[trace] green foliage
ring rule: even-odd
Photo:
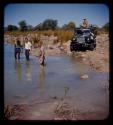
[[[64,24],[62,28],[62,29],[67,30],[69,30],[73,31],[76,27],[74,22],[69,22],[68,24]]]
[[[8,25],[8,28],[7,26],[6,31],[9,31],[18,30],[18,27],[13,25]]]
[[[55,29],[57,26],[57,20],[50,19],[46,19],[43,23],[43,29],[48,30],[50,29],[55,30]]]
[[[48,35],[46,36],[54,35],[58,37],[58,41],[62,43],[70,39],[71,39],[74,34],[74,32],[76,28],[76,26],[74,22],[72,21],[71,21],[67,24],[65,24],[61,27],[59,27],[57,26],[58,22],[59,21],[51,19],[47,19],[45,20],[41,23],[37,25],[34,27],[31,25],[27,25],[26,21],[24,20],[23,20],[18,23],[19,25],[19,29],[18,27],[13,25],[9,25],[6,27],[4,27],[4,31],[6,32],[10,31],[8,32],[12,32],[8,34],[13,34],[15,32],[16,34],[20,34],[20,32],[27,31],[25,32],[24,33],[24,34],[28,34],[26,33],[32,31],[33,33],[35,32],[39,34]],[[102,33],[109,33],[109,23],[107,23],[101,28],[100,28],[96,25],[92,24],[94,25],[89,25],[89,27],[91,27],[93,32],[94,32],[95,35],[98,35]],[[16,32],[17,31],[19,32]]]
[[[34,26],[34,30],[55,30],[57,27],[57,20],[49,19],[44,20],[46,21],[42,21],[44,22],[39,24],[35,27]]]
[[[38,31],[43,30],[43,26],[41,22],[39,25],[38,23],[38,25],[34,27],[34,31],[36,30],[40,30]]]
[[[27,24],[25,20],[23,20],[18,23],[18,24],[20,27],[20,31],[27,31],[28,27],[27,28]]]
[[[33,30],[33,26],[32,25],[28,25],[27,28],[27,30],[32,31]]]

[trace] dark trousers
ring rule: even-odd
[[[31,50],[27,49],[25,51],[26,60],[29,60],[29,51]]]
[[[17,58],[20,59],[20,48],[15,48],[15,53],[14,54],[16,60]]]

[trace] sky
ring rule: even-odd
[[[4,25],[5,27],[10,24],[14,25],[19,26],[18,23],[19,22],[23,20],[26,20],[27,24],[29,24],[33,26],[35,26],[47,19],[53,19],[58,20],[58,26],[62,27],[64,24],[68,24],[71,21],[73,21],[76,25],[78,27],[85,17],[87,19],[90,24],[94,24],[100,27],[102,27],[105,23],[109,22],[109,7],[104,4],[68,4],[47,4],[33,4],[29,3],[31,4],[9,4],[5,7],[4,14]]]

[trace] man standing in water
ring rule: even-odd
[[[28,42],[28,38],[25,38],[25,52],[26,60],[29,61],[29,57],[32,45],[31,44],[29,40]]]
[[[18,59],[16,58],[20,59],[21,46],[19,39],[17,37],[17,40],[15,42],[14,49],[15,47],[14,52],[15,59]],[[17,55],[18,55],[18,56],[17,57]]]
[[[39,57],[40,65],[44,66],[45,64],[45,51],[42,41],[40,44],[40,53]]]

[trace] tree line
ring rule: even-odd
[[[19,22],[18,23],[19,27],[18,27],[14,25],[9,25],[3,29],[6,31],[24,31],[22,32],[27,31],[37,31],[52,30],[62,29],[65,30],[69,30],[73,31],[76,27],[76,24],[72,21],[71,21],[67,24],[65,24],[61,27],[58,26],[58,21],[56,20],[51,19],[47,19],[45,20],[41,23],[33,27],[32,25],[26,24],[28,23],[24,20],[23,20]],[[109,23],[106,23],[105,25],[100,28],[96,25],[91,25],[94,26],[96,30],[102,30],[106,32],[109,32]]]
[[[15,30],[24,31],[32,31],[39,30],[37,31],[43,30],[41,31],[46,30],[52,30],[61,29],[70,30],[74,30],[75,28],[76,27],[74,22],[72,22],[72,21],[67,24],[65,24],[61,27],[58,27],[58,21],[56,20],[51,19],[47,19],[45,20],[41,23],[37,25],[34,27],[32,25],[28,25],[25,20],[23,20],[18,23],[19,27],[18,27],[14,25],[9,25],[3,29],[6,31],[17,31]]]

